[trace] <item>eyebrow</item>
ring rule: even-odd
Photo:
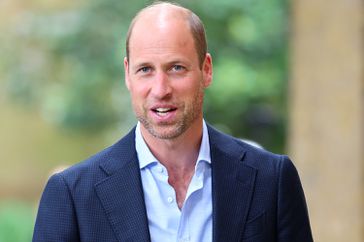
[[[152,66],[153,65],[149,62],[140,62],[142,63],[138,63],[132,66],[131,67],[132,70],[135,71],[133,70],[138,70],[142,67],[148,66]]]

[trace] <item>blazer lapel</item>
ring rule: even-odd
[[[243,159],[245,155],[245,150],[234,141],[210,127],[209,130],[212,163],[213,211],[213,242],[236,241],[240,241],[242,237],[252,197],[254,186],[256,173],[256,169],[246,165]]]
[[[139,165],[135,149],[134,130],[113,149],[117,151],[112,153],[111,158],[107,163],[101,165],[101,169],[105,171],[109,176],[95,185],[95,189],[113,229],[117,236],[119,242],[129,242],[150,241],[150,236],[142,186]]]

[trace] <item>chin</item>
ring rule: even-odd
[[[183,132],[182,132],[179,130],[161,130],[159,131],[155,130],[151,130],[153,131],[149,131],[153,136],[160,139],[164,139],[168,140],[169,139],[174,139],[180,136]]]
[[[166,127],[154,126],[145,126],[149,133],[154,137],[160,139],[166,139],[166,140],[170,139],[174,139],[178,137],[182,134],[183,134],[185,130],[184,126],[182,126],[177,124]]]

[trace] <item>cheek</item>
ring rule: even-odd
[[[202,81],[196,81],[194,82],[193,82],[189,85],[184,88],[184,92],[186,96],[190,96],[192,99],[198,93],[199,93],[203,92],[204,88]]]
[[[130,84],[130,89],[129,89],[132,99],[133,99],[137,100],[145,98],[148,94],[148,87],[140,85],[135,85],[135,83],[134,82],[131,86]]]
[[[136,114],[140,114],[143,113],[144,107],[145,102],[144,99],[137,95],[133,94],[131,96],[132,107],[134,111]]]
[[[203,87],[203,84],[202,75],[199,75],[195,73],[194,74],[187,77],[182,80],[180,80],[177,82],[175,82],[174,90],[178,90],[182,93],[190,94],[191,95],[199,90]]]

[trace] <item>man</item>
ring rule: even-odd
[[[33,241],[64,241],[105,242],[145,241],[168,242],[173,241],[218,242],[245,241],[310,242],[312,239],[304,195],[296,169],[288,158],[255,148],[239,140],[221,133],[206,124],[203,119],[202,106],[205,88],[210,85],[212,78],[212,57],[207,53],[204,28],[198,17],[189,10],[170,3],[156,3],[140,11],[131,24],[127,39],[127,56],[124,60],[126,86],[130,92],[134,111],[139,121],[136,127],[117,143],[85,161],[51,177],[41,199],[33,237]]]

